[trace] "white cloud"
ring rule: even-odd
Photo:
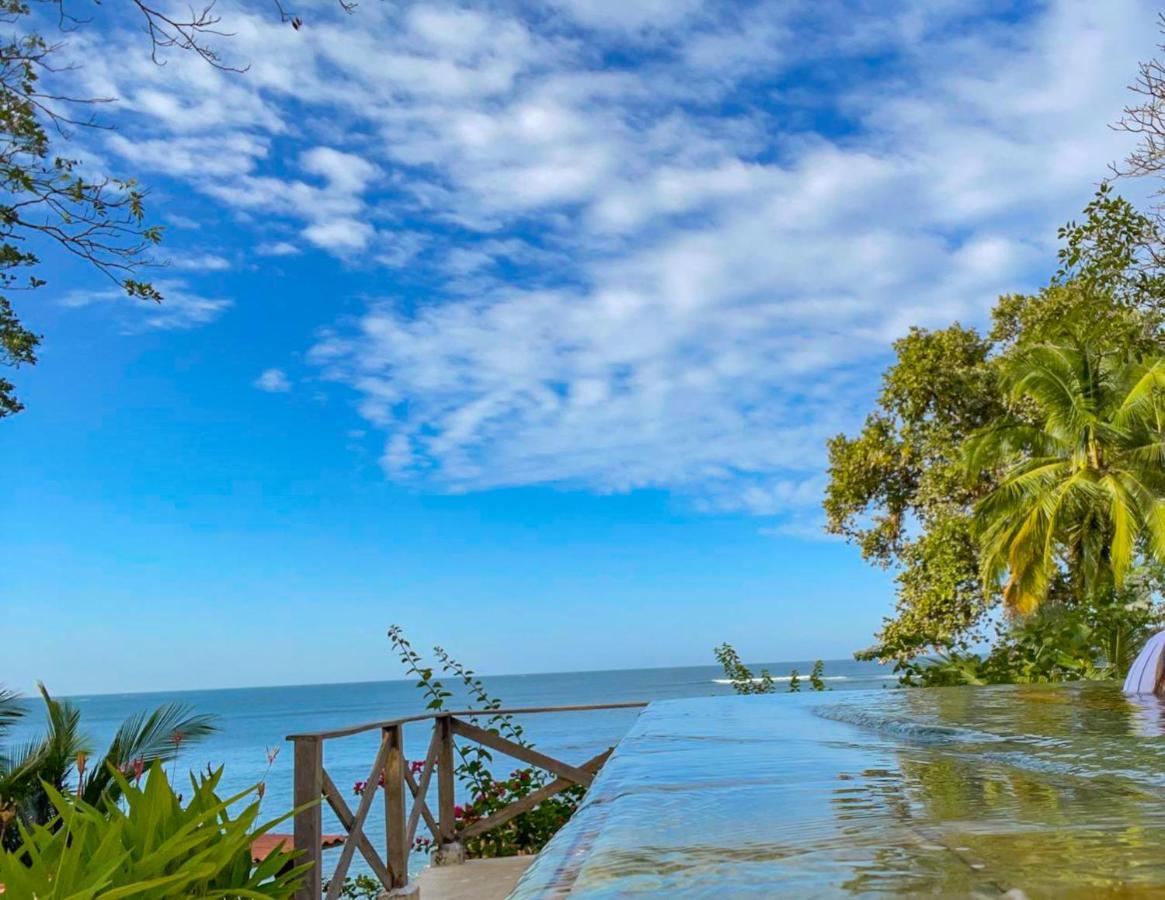
[[[696,0],[639,0],[633,3],[622,0],[552,0],[552,5],[559,8],[577,22],[583,25],[602,29],[625,30],[635,31],[645,29],[666,29],[682,21],[700,7]]]
[[[306,151],[300,157],[301,166],[305,171],[323,178],[328,182],[331,190],[347,194],[361,194],[380,173],[378,167],[359,156],[339,151],[332,148],[320,146]]]
[[[274,241],[260,243],[255,249],[256,253],[261,256],[272,256],[274,257],[296,255],[302,251],[297,246],[287,241]]]
[[[368,245],[373,233],[372,227],[366,223],[350,218],[337,217],[321,221],[306,227],[302,233],[305,239],[319,247],[339,253],[362,250]]]
[[[285,372],[278,368],[270,368],[263,371],[253,384],[257,389],[271,393],[283,393],[291,390],[291,383]]]
[[[171,269],[200,272],[226,271],[232,267],[230,261],[224,257],[214,253],[193,253],[186,255],[172,255],[163,257],[161,264]]]
[[[134,333],[156,330],[183,330],[210,324],[234,304],[230,299],[205,297],[181,280],[155,280],[153,285],[164,295],[161,302],[129,298],[123,291],[116,289],[70,291],[59,300],[63,306],[77,308],[97,305],[106,306],[115,311],[124,331]]]
[[[991,15],[970,2],[723,4],[551,0],[544,7],[394,3],[362,7],[349,18],[318,7],[298,34],[257,14],[234,11],[225,23],[238,53],[255,64],[243,79],[178,60],[164,71],[103,61],[100,76],[149,136],[131,145],[113,136],[103,149],[189,184],[254,223],[258,254],[289,254],[288,233],[353,263],[388,266],[382,296],[320,338],[311,355],[328,376],[353,391],[360,416],[383,435],[385,472],[454,490],[560,481],[606,491],[653,485],[685,493],[709,508],[788,516],[787,528],[806,527],[820,492],[824,438],[855,423],[874,392],[888,342],[910,325],[980,320],[996,293],[1036,284],[1052,266],[1055,225],[1077,212],[1124,142],[1104,126],[1118,115],[1136,60],[1153,52],[1154,9],[1145,2],[1056,0],[1020,15]]]

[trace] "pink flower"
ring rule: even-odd
[[[423,770],[424,766],[424,761],[412,761],[410,764],[410,770],[412,774],[418,774]]]
[[[454,805],[454,816],[459,819],[463,817],[465,811],[461,805]]]
[[[132,766],[135,782],[140,782],[144,772],[144,761],[142,758],[138,758],[132,761]]]
[[[353,787],[353,794],[359,795],[363,793],[366,787],[366,782],[362,781],[356,781]]]

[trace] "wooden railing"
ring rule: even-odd
[[[441,712],[287,737],[294,745],[294,847],[300,854],[298,862],[312,862],[298,900],[319,900],[323,890],[322,844],[324,836],[321,799],[329,805],[346,834],[340,855],[328,881],[327,900],[337,900],[355,853],[359,852],[387,892],[400,891],[408,886],[408,856],[423,819],[439,855],[460,840],[484,834],[573,785],[588,787],[612,751],[611,747],[580,765],[569,764],[473,724],[469,718],[592,711],[644,707],[644,702],[577,706]],[[460,828],[455,817],[455,739],[481,745],[557,776],[554,780],[491,815]],[[380,745],[354,812],[323,765],[326,741],[376,731],[381,733]],[[420,771],[414,776],[404,754],[404,726],[431,721],[432,733]],[[385,826],[385,855],[384,859],[364,832],[377,792],[382,791]],[[427,801],[434,773],[437,780],[437,810],[435,816]]]

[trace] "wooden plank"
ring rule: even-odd
[[[382,741],[376,758],[349,831],[349,838],[345,843],[339,860],[331,876],[327,893],[327,900],[338,900],[353,854],[363,833],[363,825],[370,809],[377,789],[377,783],[384,766],[388,751],[387,741]]]
[[[413,805],[409,815],[407,827],[407,844],[411,847],[415,841],[416,832],[419,824],[421,814],[427,811],[426,797],[433,772],[436,764],[440,744],[438,728],[434,728],[422,769],[419,784],[412,784],[411,772],[406,769],[406,778],[413,797]],[[428,820],[433,834],[436,835],[438,829],[432,828],[431,815]]]
[[[404,773],[407,761],[404,754],[403,726],[397,725],[384,730],[384,745],[388,748],[384,764],[384,800],[387,865],[394,888],[404,887],[408,881],[408,851],[405,809],[405,792]]]
[[[437,719],[435,726],[439,733],[439,746],[437,766],[438,772],[438,816],[439,828],[436,837],[439,846],[456,840],[455,795],[454,740],[451,716],[443,716]]]
[[[523,798],[510,804],[492,815],[470,825],[460,831],[459,836],[463,838],[471,838],[489,831],[517,816],[532,809],[540,803],[564,790],[574,784],[570,780],[560,777]],[[583,764],[580,768],[596,774],[612,752],[612,747]]]
[[[295,734],[286,738],[292,741],[302,738],[316,738],[324,740],[351,736],[357,734],[415,722],[438,719],[446,716],[469,717],[480,717],[498,715],[519,715],[574,712],[635,708],[642,708],[648,705],[646,701],[631,701],[627,702],[549,707],[537,707],[488,710],[464,710],[422,714],[390,720],[365,723],[339,729]]]
[[[358,848],[381,883],[387,889],[392,887],[391,878],[386,867],[371,842],[362,830],[348,839],[358,841]],[[343,827],[350,832],[354,822],[354,816],[329,774],[324,771],[324,795]]]
[[[406,767],[405,774],[405,782],[409,789],[415,802],[414,809],[418,807],[421,815],[430,829],[431,834],[435,837],[439,834],[439,829],[438,825],[424,798],[419,796],[419,787]],[[415,828],[411,836],[415,838]]]
[[[452,724],[455,733],[526,763],[546,770],[588,788],[593,780],[592,774],[582,769],[557,760],[530,748],[518,744],[470,723],[454,718]]]
[[[312,864],[305,873],[302,887],[296,894],[296,900],[318,900],[322,891],[322,813],[320,801],[323,790],[323,741],[318,738],[308,737],[294,740],[293,802],[296,812],[293,819],[294,847],[299,854],[297,862]]]

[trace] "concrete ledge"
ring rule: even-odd
[[[532,855],[491,859],[470,860],[463,864],[428,868],[421,872],[414,884],[419,885],[421,893],[420,900],[504,900],[513,890],[521,876],[536,857]]]

